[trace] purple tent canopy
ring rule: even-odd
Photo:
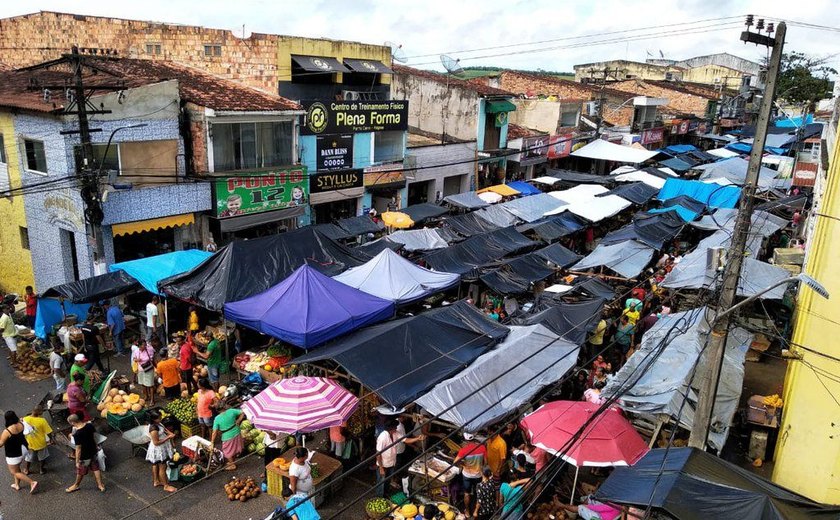
[[[280,283],[261,293],[242,300],[224,305],[225,317],[237,323],[303,348],[309,349],[341,335],[367,325],[386,320],[395,314],[395,303],[368,294],[327,277],[305,264]]]

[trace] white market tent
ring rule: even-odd
[[[403,244],[405,251],[425,251],[449,247],[447,243],[438,233],[435,229],[424,228],[416,230],[402,230],[396,231],[387,236],[388,240]]]
[[[527,222],[533,222],[542,218],[546,212],[554,211],[566,205],[566,202],[551,196],[550,194],[540,193],[540,194],[514,199],[501,204],[499,206],[519,218]]]
[[[707,150],[707,153],[723,158],[729,158],[736,157],[740,155],[738,152],[735,152],[724,147],[725,148],[719,148]]]
[[[464,426],[467,431],[476,431],[500,419],[534,396],[539,390],[563,377],[576,363],[578,346],[558,336],[542,325],[512,326],[506,339],[491,351],[481,356],[467,368],[453,377],[439,383],[430,391],[415,401],[428,412],[458,426]],[[551,370],[544,369],[551,365]]]
[[[460,279],[459,274],[432,271],[419,266],[401,256],[390,249],[385,249],[373,258],[360,266],[352,268],[334,277],[339,282],[367,293],[400,304],[408,303],[449,288],[458,283]]]
[[[581,184],[566,190],[554,191],[549,193],[549,195],[559,200],[568,204],[573,204],[594,198],[596,196],[608,192],[609,190],[603,186],[591,184]]]
[[[535,182],[552,186],[561,180],[555,177],[545,176],[540,177],[532,178],[532,182]]]
[[[597,139],[571,153],[572,156],[599,160],[603,160],[636,164],[645,162],[659,154],[660,152],[644,150],[616,144],[601,139]]]
[[[661,189],[664,185],[666,181],[661,178],[640,170],[631,170],[615,175],[615,180],[618,182],[641,182],[657,189]]]
[[[594,197],[566,206],[562,209],[566,210],[591,222],[597,222],[615,215],[632,205],[631,202],[617,195],[607,195],[602,197]]]

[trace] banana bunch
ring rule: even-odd
[[[772,394],[774,395],[766,396],[763,400],[763,405],[770,407],[781,408],[783,405],[783,401],[778,394]]]

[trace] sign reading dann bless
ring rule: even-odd
[[[392,101],[338,101],[332,102],[312,101],[303,103],[306,110],[306,124],[301,127],[301,133],[305,135],[315,135],[333,133],[348,133],[382,131],[403,131],[408,129],[408,102],[404,100]]]

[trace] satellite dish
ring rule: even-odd
[[[407,62],[407,57],[405,53],[402,49],[402,45],[397,44],[386,40],[385,45],[390,47],[391,51],[391,55],[393,60],[398,62],[403,63]]]
[[[459,74],[463,72],[463,68],[459,64],[460,59],[454,59],[447,55],[441,55],[440,60],[444,68],[451,74]]]

